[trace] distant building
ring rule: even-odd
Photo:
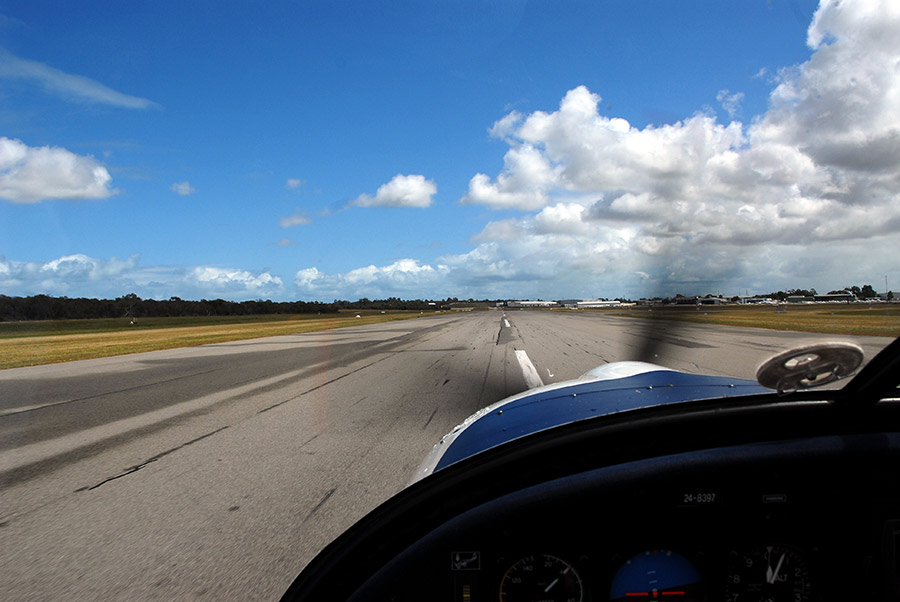
[[[815,301],[815,297],[810,296],[797,295],[787,296],[786,301],[789,303],[811,303]]]
[[[512,308],[529,308],[552,307],[558,306],[557,301],[547,301],[515,300],[507,301],[506,306]]]
[[[561,306],[567,308],[577,308],[577,304],[584,299],[565,299],[563,300],[558,300],[557,303]]]
[[[580,309],[595,308],[601,308],[612,307],[617,306],[622,304],[618,301],[610,301],[594,299],[595,300],[584,300],[576,302],[576,307]]]
[[[815,295],[814,300],[817,302],[842,302],[849,303],[855,301],[856,297],[851,293],[841,293],[837,294],[829,294]]]

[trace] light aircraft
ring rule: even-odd
[[[615,362],[596,369],[576,380],[533,389],[478,411],[437,443],[411,484],[333,541],[302,571],[282,600],[483,601],[757,601],[900,600],[900,338],[896,339],[841,388],[817,388],[852,374],[863,361],[861,349],[849,343],[824,343],[781,352],[760,366],[755,381],[683,373],[645,362]]]

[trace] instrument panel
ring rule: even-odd
[[[851,532],[828,529],[806,508],[792,507],[788,493],[760,494],[761,502],[754,512],[748,507],[732,513],[724,501],[720,507],[686,506],[665,509],[652,504],[630,505],[629,521],[615,524],[626,512],[584,504],[566,504],[555,509],[548,508],[523,519],[522,525],[532,525],[527,536],[508,526],[494,531],[480,531],[479,545],[449,552],[448,565],[453,595],[448,599],[464,601],[495,600],[502,602],[666,601],[697,602],[706,600],[792,602],[826,599],[819,595],[837,588],[833,571],[842,570],[841,579],[852,574],[862,582],[876,552],[871,545],[865,551]],[[831,566],[831,559],[840,552],[845,559],[842,567]],[[597,510],[608,512],[609,524],[599,525]],[[705,492],[699,496],[713,498],[722,494]]]
[[[742,549],[732,549],[724,557],[724,561],[711,563],[700,553],[693,559],[682,553],[664,549],[643,550],[620,563],[612,574],[598,579],[586,577],[597,572],[590,558],[582,555],[573,561],[550,554],[532,554],[516,560],[502,575],[498,588],[499,600],[503,602],[531,601],[556,602],[582,602],[586,600],[635,601],[669,601],[698,602],[709,599],[734,601],[797,602],[812,600],[815,592],[810,572],[811,560],[809,552],[797,547],[781,544],[765,544]],[[477,600],[472,580],[458,577],[455,586],[458,600]],[[468,559],[478,556],[470,551]],[[604,567],[597,567],[602,576]]]
[[[398,600],[428,599],[461,602],[536,602],[659,601],[796,602],[862,599],[892,599],[890,580],[900,583],[897,558],[888,543],[900,545],[900,473],[890,462],[862,463],[836,457],[828,461],[799,460],[786,448],[762,458],[741,458],[741,453],[711,452],[701,459],[657,459],[574,476],[494,500],[449,522],[403,554],[403,578],[385,589],[383,599]]]

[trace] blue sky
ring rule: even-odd
[[[891,3],[785,0],[628,2],[0,2],[0,293],[114,297],[133,292],[145,297],[315,299],[374,297],[585,297],[653,294],[764,291],[788,286],[829,288],[871,281],[880,291],[885,275],[900,282],[889,248],[898,241],[897,80],[881,75],[879,61],[900,57],[889,30],[900,18]]]

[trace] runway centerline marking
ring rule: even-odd
[[[524,350],[515,350],[516,357],[519,362],[521,368],[527,385],[529,389],[539,387],[544,385],[542,380],[535,367]]]

